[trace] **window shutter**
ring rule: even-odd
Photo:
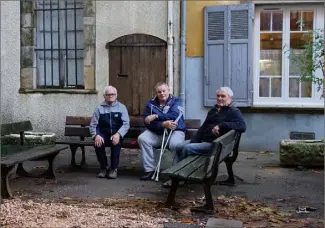
[[[239,5],[229,5],[228,8],[229,33],[228,40],[228,58],[229,64],[228,69],[229,71],[225,80],[228,86],[233,90],[234,94],[233,100],[236,107],[248,107],[252,105],[253,91],[252,58],[253,60],[252,40],[253,36],[252,27],[253,23],[253,19],[252,4],[241,4]]]
[[[205,8],[204,23],[205,23],[204,36],[204,102],[205,106],[212,106],[216,104],[216,88],[224,85],[223,76],[225,73],[226,60],[224,57],[226,50],[227,29],[226,25],[227,17],[227,6],[212,6]]]
[[[222,86],[229,86],[234,92],[233,101],[237,107],[246,107],[251,106],[253,93],[252,88],[253,88],[252,63],[252,17],[253,13],[251,4],[239,4],[235,5],[213,6],[205,8],[204,65],[204,105],[210,107],[216,104],[216,90]]]

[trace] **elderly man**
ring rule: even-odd
[[[217,104],[209,111],[205,120],[203,124],[192,138],[177,146],[176,151],[180,160],[182,160],[190,155],[208,155],[212,142],[217,138],[225,134],[231,130],[234,130],[240,132],[246,132],[246,125],[243,119],[241,111],[237,108],[232,105],[232,100],[233,94],[232,90],[228,87],[220,87],[216,92]],[[171,181],[164,183],[164,187],[171,187]]]
[[[94,113],[93,113],[90,125],[90,132],[92,136],[95,141],[94,145],[98,161],[99,161],[101,170],[97,176],[98,178],[102,178],[106,177],[112,179],[117,178],[117,169],[119,165],[119,159],[121,147],[121,141],[128,131],[130,126],[129,125],[129,117],[128,112],[125,106],[117,100],[117,90],[112,86],[107,86],[104,90],[104,97],[105,101],[97,107]],[[106,154],[105,147],[110,147],[111,151],[111,164],[109,169]]]
[[[175,151],[176,146],[180,143],[184,142],[186,129],[183,116],[179,120],[177,124],[172,121],[175,121],[180,114],[180,103],[179,99],[171,95],[169,89],[168,85],[162,82],[155,85],[156,96],[146,104],[144,113],[144,117],[145,125],[147,129],[138,137],[138,143],[141,150],[141,158],[143,165],[145,173],[139,180],[150,180],[154,172],[156,165],[154,158],[154,148],[161,146],[162,141],[163,137],[163,133],[166,128],[173,130],[172,134],[168,143],[168,146],[171,151],[173,155],[173,164],[177,163],[177,159]]]

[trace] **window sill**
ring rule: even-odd
[[[254,102],[253,104],[253,108],[286,108],[305,109],[324,109],[324,100],[321,101],[323,102],[311,103],[313,102],[299,103],[290,103],[272,102]]]
[[[57,93],[74,94],[98,94],[98,91],[94,89],[93,90],[85,89],[28,89],[20,88],[19,91],[19,93],[24,94],[34,93],[51,94]]]

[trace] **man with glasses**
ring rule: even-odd
[[[113,179],[117,178],[117,169],[119,165],[119,159],[121,147],[121,141],[128,131],[130,127],[129,122],[129,117],[127,109],[124,105],[117,100],[117,90],[112,86],[107,86],[104,90],[104,97],[105,101],[97,107],[94,113],[93,113],[90,125],[90,132],[95,142],[94,145],[98,161],[99,161],[101,170],[97,176],[99,178],[106,178]],[[111,164],[109,169],[107,159],[105,148],[110,146],[111,150]]]
[[[220,87],[216,92],[216,98],[217,104],[209,111],[205,120],[203,124],[192,138],[191,140],[187,140],[181,144],[177,146],[176,150],[179,160],[183,160],[190,155],[206,155],[210,152],[211,145],[214,140],[232,130],[240,132],[246,132],[246,125],[240,110],[232,105],[233,91],[228,87]],[[163,187],[171,187],[171,182],[166,182]],[[184,185],[184,182],[180,183]]]

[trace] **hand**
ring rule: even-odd
[[[220,130],[218,125],[217,125],[212,129],[212,133],[217,136],[220,134],[219,131]]]
[[[111,138],[111,140],[113,145],[117,145],[119,143],[120,137],[120,135],[121,134],[118,133],[114,134]]]
[[[150,122],[156,119],[157,119],[157,115],[155,114],[151,114],[153,115],[150,115],[145,118],[145,122],[146,124],[150,124]]]
[[[101,147],[104,143],[104,139],[99,135],[98,134],[95,138],[95,146],[97,147]]]
[[[176,123],[171,120],[167,120],[169,121],[164,121],[162,124],[163,127],[166,128],[173,130],[175,130],[177,126],[177,123]]]

